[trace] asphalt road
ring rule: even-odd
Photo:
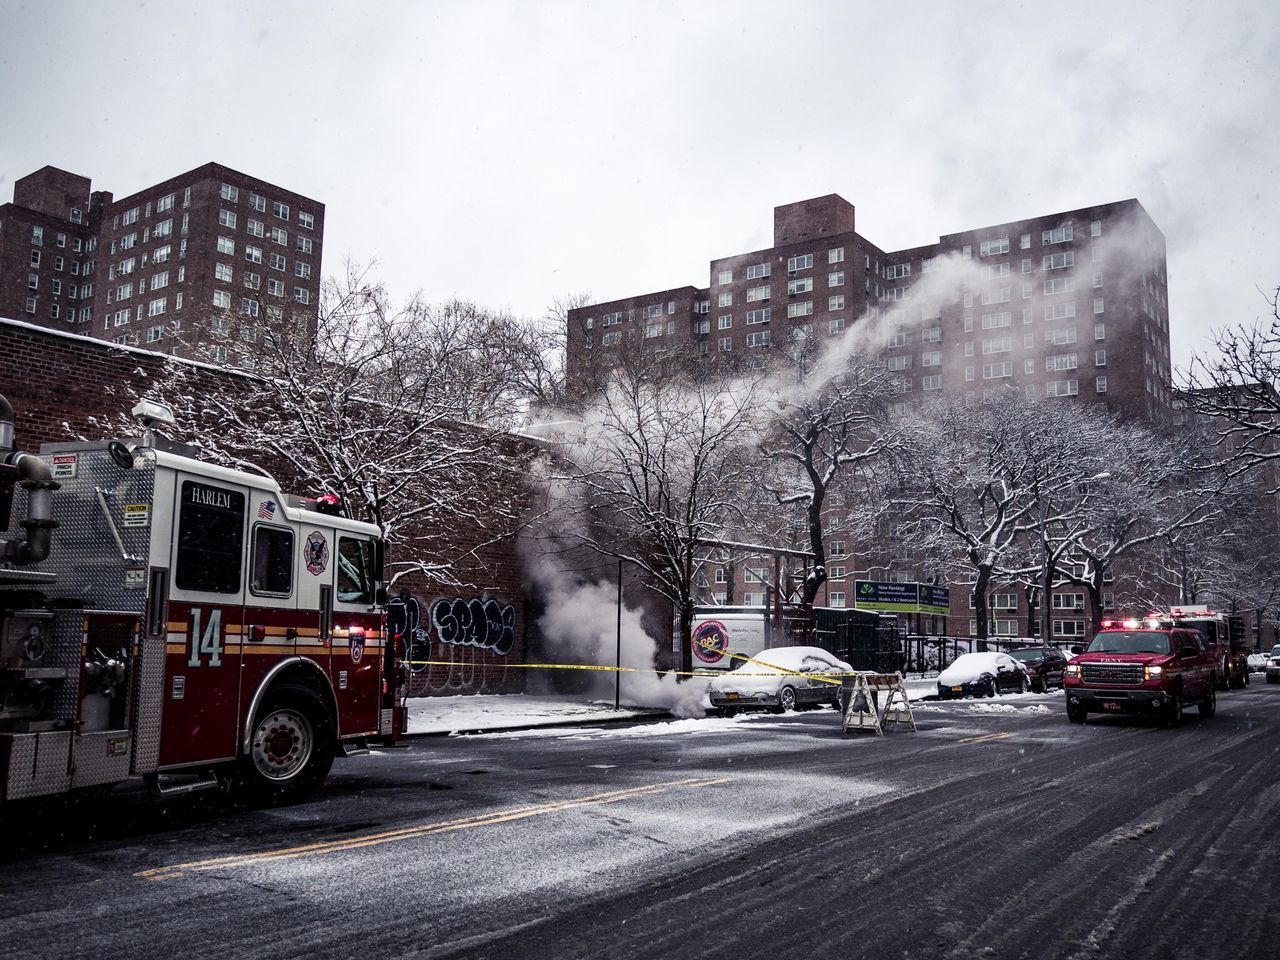
[[[1067,723],[1060,695],[919,705],[919,731],[841,738],[835,712],[417,740],[408,746],[338,762],[325,789],[310,802],[276,810],[239,810],[196,797],[158,805],[126,791],[68,809],[44,806],[5,822],[0,861],[0,957],[479,958],[835,957],[1259,958],[1280,953],[1280,687],[1257,684],[1220,696],[1217,717],[1166,731],[1141,720],[1096,717],[1083,727]]]

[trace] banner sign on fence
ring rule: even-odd
[[[856,580],[854,587],[854,606],[859,609],[891,613],[921,613],[944,616],[949,613],[949,588],[923,584]]]

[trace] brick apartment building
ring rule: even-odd
[[[623,351],[659,348],[701,357],[736,358],[747,367],[763,368],[795,344],[865,334],[900,380],[904,406],[914,397],[1015,385],[1030,395],[1088,399],[1141,417],[1164,418],[1172,410],[1165,238],[1139,202],[1131,199],[948,234],[925,246],[888,252],[856,232],[854,206],[836,194],[775,207],[773,247],[711,259],[706,283],[594,304],[570,311],[567,335],[569,376],[581,387],[618,362]],[[840,607],[852,601],[853,579],[915,579],[909,572],[866,566],[875,561],[833,541],[828,582],[816,602]],[[763,603],[762,559],[743,558],[735,570],[714,569],[707,597],[723,603],[727,592],[740,603]],[[1052,597],[1054,633],[1063,639],[1083,634],[1086,623],[1082,588],[1065,585]],[[994,627],[1001,634],[1025,634],[1029,610],[1021,588],[998,586]],[[974,628],[961,590],[954,590],[948,633],[967,636]]]
[[[110,192],[91,190],[91,179],[48,166],[15,181],[12,202],[0,205],[0,315],[55,329],[187,356],[206,343],[216,358],[235,360],[235,344],[254,341],[265,327],[304,329],[315,323],[320,284],[324,204],[213,162],[116,200]]]

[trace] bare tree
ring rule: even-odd
[[[472,526],[484,542],[510,537],[521,521],[522,503],[503,491],[519,472],[519,456],[503,428],[509,418],[512,389],[490,383],[474,329],[493,319],[472,305],[456,303],[433,309],[416,298],[396,309],[381,286],[370,281],[367,270],[349,265],[345,275],[325,281],[315,326],[267,327],[248,339],[244,323],[235,339],[210,344],[209,360],[231,363],[233,372],[213,377],[198,365],[170,361],[161,376],[140,391],[173,407],[178,421],[172,438],[195,446],[212,459],[240,467],[270,468],[285,486],[339,497],[352,515],[377,523],[393,546],[395,577],[415,570],[441,582],[457,583],[461,560],[474,559],[480,547],[460,552],[455,532],[462,525]]]
[[[1267,297],[1272,317],[1255,323],[1230,326],[1214,332],[1212,356],[1195,356],[1184,379],[1183,402],[1188,409],[1207,420],[1221,452],[1220,458],[1232,476],[1274,465],[1280,458],[1280,288]],[[1272,493],[1280,493],[1280,484],[1275,471],[1267,471],[1267,484]]]
[[[824,526],[830,518],[828,495],[849,473],[881,456],[897,436],[886,420],[890,397],[897,392],[897,379],[886,371],[883,361],[861,352],[842,357],[837,364],[812,367],[802,344],[794,350],[794,376],[782,376],[772,381],[771,418],[761,449],[765,459],[780,465],[783,485],[773,488],[779,504],[803,507],[806,545],[814,560],[802,586],[801,601],[810,606],[827,578]]]
[[[677,611],[683,670],[691,669],[690,635],[699,577],[712,549],[706,542],[734,523],[741,506],[741,483],[752,467],[752,455],[744,440],[744,427],[754,407],[751,385],[680,379],[661,366],[645,375],[631,369],[616,370],[599,401],[584,413],[582,428],[563,445],[563,457],[574,466],[558,478],[576,494],[575,500],[589,513],[575,535],[599,553],[622,560],[638,571],[646,585],[669,600]]]

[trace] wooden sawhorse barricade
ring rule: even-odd
[[[917,729],[901,673],[885,674],[866,672],[858,672],[843,677],[840,698],[842,721],[842,734],[846,736],[850,729],[862,730],[874,730],[877,735],[883,735],[883,727],[889,723],[908,723],[914,733]],[[886,689],[889,693],[881,707],[879,693]],[[900,704],[901,710],[894,710],[895,704]]]

